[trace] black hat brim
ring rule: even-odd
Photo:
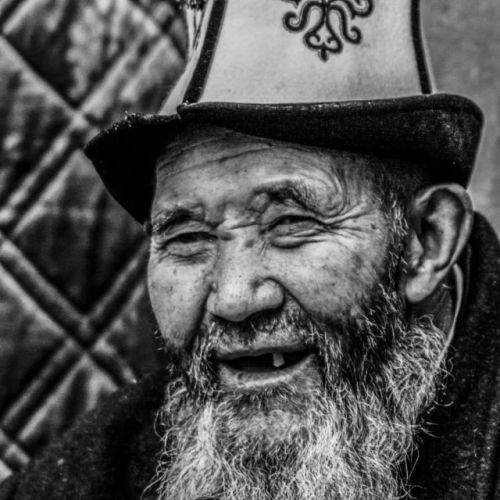
[[[482,112],[473,102],[462,96],[441,94],[392,99],[312,104],[266,104],[202,103],[180,106],[176,116],[150,115],[131,115],[100,133],[90,141],[85,150],[111,194],[140,224],[149,219],[155,183],[155,167],[158,156],[174,135],[178,134],[185,124],[195,122],[211,124],[251,135],[301,144],[403,158],[422,164],[436,182],[456,182],[466,187],[469,182],[480,141],[483,122]]]

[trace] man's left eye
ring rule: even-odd
[[[306,216],[287,215],[279,218],[271,224],[270,229],[272,235],[276,237],[297,236],[306,236],[315,234],[321,229],[321,223],[312,217]]]

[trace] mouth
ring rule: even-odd
[[[312,349],[292,347],[284,347],[257,351],[233,353],[219,358],[219,373],[222,384],[228,387],[238,387],[261,386],[289,382],[303,374],[312,367],[314,356]]]
[[[304,360],[312,352],[309,350],[300,350],[291,352],[275,351],[258,355],[241,356],[224,362],[234,370],[250,373],[263,373],[284,370],[290,368]]]

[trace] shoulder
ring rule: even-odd
[[[59,441],[47,449],[43,455],[30,466],[25,473],[13,477],[0,486],[0,500],[27,500],[43,498],[50,498],[54,500],[73,498],[85,499],[124,498],[117,491],[117,486],[123,488],[125,483],[124,478],[137,472],[129,468],[147,468],[147,462],[152,460],[156,452],[154,433],[154,418],[163,398],[165,374],[160,373],[147,377],[139,383],[130,385],[111,396],[105,404],[89,414]]]

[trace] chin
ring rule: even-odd
[[[263,411],[260,409],[256,409],[251,416],[241,417],[238,416],[233,420],[231,436],[238,436],[238,441],[241,446],[249,446],[253,449],[259,447],[263,449],[295,443],[306,430],[306,423],[300,415],[290,409],[282,408],[276,409],[269,411]]]
[[[228,440],[227,445],[246,450],[251,454],[258,456],[270,451],[275,452],[281,449],[287,449],[291,446],[300,443],[308,432],[308,426],[312,423],[306,416],[310,414],[310,409],[315,406],[315,400],[320,392],[319,373],[304,373],[299,384],[278,384],[265,387],[232,391],[221,395],[219,410],[225,413],[226,418],[219,429],[221,441]]]

